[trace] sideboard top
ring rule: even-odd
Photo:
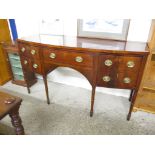
[[[103,39],[85,38],[80,37],[76,37],[60,35],[36,35],[34,36],[21,38],[18,40],[33,42],[33,43],[49,45],[55,46],[59,46],[77,48],[95,49],[98,50],[106,50],[121,51],[140,52],[148,53],[148,48],[147,43],[143,42],[124,41],[120,41]]]

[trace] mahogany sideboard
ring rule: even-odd
[[[136,42],[116,41],[99,39],[85,38],[74,37],[64,36],[55,36],[39,35],[31,37],[19,39],[17,41],[22,65],[24,72],[25,79],[29,78],[26,74],[27,70],[42,75],[44,81],[47,99],[47,103],[50,103],[48,91],[47,78],[48,73],[60,66],[73,68],[78,71],[86,77],[90,83],[92,87],[91,104],[90,116],[93,116],[93,112],[95,92],[95,87],[103,87],[125,89],[130,89],[131,91],[130,98],[131,104],[127,118],[127,120],[130,120],[131,115],[141,80],[148,54],[149,54],[147,44],[145,43]]]

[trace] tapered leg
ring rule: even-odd
[[[96,86],[93,86],[92,89],[91,100],[91,104],[90,117],[94,116],[93,115],[94,102],[95,96],[95,92]]]
[[[50,102],[48,90],[47,80],[47,76],[43,76],[44,84],[45,84],[45,88],[47,100],[47,104],[50,104]]]
[[[30,95],[30,89],[27,85],[27,90]]]
[[[25,133],[24,132],[24,128],[23,128],[21,119],[19,115],[19,109],[20,105],[18,106],[11,111],[9,115],[11,118],[12,125],[15,127],[15,131],[17,135],[24,135]]]
[[[129,111],[127,118],[128,122],[130,120],[132,111],[135,103],[136,97],[138,92],[139,91],[135,90],[131,99],[131,103]]]
[[[132,99],[132,95],[133,97],[134,90],[132,89],[130,94],[129,101],[133,100]]]

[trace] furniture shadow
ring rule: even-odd
[[[1,123],[0,124],[0,135],[15,135],[15,133],[14,128],[5,124]]]

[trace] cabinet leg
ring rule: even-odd
[[[129,101],[133,100],[132,99],[132,95],[133,97],[134,90],[132,89],[130,94]]]
[[[45,88],[47,100],[47,104],[50,104],[49,94],[48,89],[47,80],[47,76],[43,76],[43,77]]]
[[[27,85],[27,90],[30,95],[30,92],[31,94],[30,89]]]
[[[93,85],[92,89],[91,100],[91,104],[90,117],[94,116],[93,115],[94,102],[95,96],[95,92],[96,86],[94,87]]]
[[[24,135],[24,133],[25,135],[24,130],[21,119],[19,115],[19,108],[21,106],[19,106],[15,108],[10,112],[10,114],[9,115],[11,119],[12,124],[15,128],[15,131],[17,135]]]
[[[136,90],[135,90],[131,99],[131,103],[128,115],[127,116],[127,120],[129,121],[131,117],[131,113],[132,113],[135,102],[138,91]]]

